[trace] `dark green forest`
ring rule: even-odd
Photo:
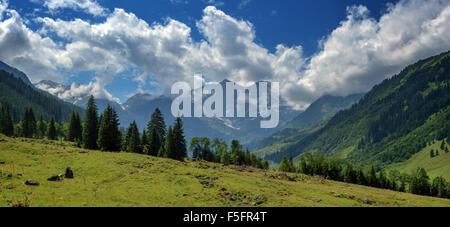
[[[58,122],[68,121],[72,112],[75,111],[79,113],[83,112],[83,109],[74,105],[64,102],[49,94],[34,88],[24,82],[20,79],[16,78],[12,75],[0,69],[0,105],[8,108],[15,122],[19,122],[28,107],[32,107],[36,116],[43,116],[44,120],[50,121],[52,117]]]

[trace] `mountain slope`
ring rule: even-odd
[[[26,74],[15,68],[10,66],[5,63],[1,61],[0,62],[0,70],[6,71],[7,72],[11,74],[15,77],[20,79],[26,84],[32,87],[33,87],[33,85],[29,79],[26,75]]]
[[[374,87],[360,102],[349,109],[338,113],[328,123],[324,128],[298,141],[275,154],[269,155],[267,159],[279,162],[283,155],[295,157],[307,151],[321,152],[327,155],[339,156],[360,164],[372,164],[381,168],[392,163],[405,161],[425,147],[427,143],[435,139],[440,140],[449,136],[450,130],[450,51],[421,61],[406,68],[402,72]]]
[[[450,200],[415,195],[325,180],[298,174],[287,174],[241,167],[227,166],[211,163],[186,161],[182,162],[129,153],[112,153],[96,151],[83,151],[68,144],[43,140],[19,139],[6,138],[0,135],[0,167],[2,171],[0,175],[0,186],[1,192],[0,207],[20,204],[35,207],[94,207],[109,206],[116,207],[142,206],[159,207],[164,206],[179,207],[297,207],[374,206],[418,206],[427,207],[450,206]],[[63,172],[69,165],[74,172],[75,179],[65,179],[60,182],[51,182],[46,179]],[[27,186],[23,183],[30,178],[39,182],[40,186]],[[372,201],[370,205],[363,203],[364,198]]]
[[[307,110],[299,115],[286,125],[291,128],[300,128],[311,125],[331,117],[341,110],[349,107],[353,104],[359,101],[365,94],[357,94],[344,97],[333,96],[327,95],[319,99],[309,106]]]
[[[73,105],[60,100],[45,92],[38,90],[26,83],[22,80],[5,71],[0,70],[0,104],[9,106],[10,107],[15,121],[17,122],[22,118],[26,108],[31,107],[33,108],[35,116],[38,119],[41,115],[45,118],[43,119],[50,120],[53,116],[57,122],[68,121],[73,110],[82,113],[83,112],[82,108],[77,107]]]
[[[389,169],[395,169],[403,173],[410,173],[414,171],[417,167],[421,167],[425,169],[427,173],[432,179],[439,176],[443,176],[448,181],[450,181],[450,153],[446,153],[445,151],[440,148],[441,144],[441,141],[437,141],[430,144],[419,152],[406,161],[400,163],[396,163],[391,165],[386,168]],[[431,150],[440,152],[438,156],[432,157],[430,155]],[[447,149],[450,149],[450,147],[447,143]]]
[[[331,96],[327,95],[319,99],[310,105],[307,109],[285,125],[281,130],[268,137],[250,144],[249,148],[257,153],[262,157],[281,150],[281,148],[301,139],[323,127],[330,118],[339,111],[349,107],[360,100],[363,96],[363,94],[357,94],[344,97]]]

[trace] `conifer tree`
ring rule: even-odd
[[[164,157],[159,155],[158,154],[160,150],[164,151],[164,141],[162,141],[156,128],[153,128],[153,129],[150,135],[149,146],[149,155],[153,156],[157,156]]]
[[[1,110],[0,111],[0,133],[1,133],[7,136],[12,136],[14,133],[14,123],[12,117],[10,113],[9,108],[5,107],[2,106]]]
[[[82,139],[82,135],[83,129],[81,119],[79,114],[77,112],[76,114],[75,125],[74,129],[75,129],[74,137],[75,135],[75,141],[81,141]]]
[[[127,142],[126,151],[132,153],[141,153],[140,148],[140,137],[138,128],[136,123],[135,121],[131,123],[129,128],[127,132]]]
[[[74,111],[73,110],[71,117],[69,127],[68,137],[68,141],[74,142],[75,141],[81,140],[82,136],[82,130],[81,121],[79,115]]]
[[[57,138],[56,131],[55,122],[54,118],[52,118],[48,126],[48,130],[47,135],[49,140],[56,140]]]
[[[121,134],[119,130],[119,125],[120,125],[118,117],[116,111],[109,105],[105,110],[102,116],[98,132],[98,144],[99,148],[103,151],[108,151],[115,152],[120,151],[121,145]]]
[[[22,122],[22,133],[23,137],[30,138],[32,138],[36,131],[36,122],[34,114],[32,108],[27,108]]]
[[[173,140],[173,130],[171,126],[169,126],[169,129],[168,129],[165,141],[164,149],[160,148],[158,155],[159,157],[163,157],[172,158],[174,155],[176,151],[175,150]]]
[[[367,180],[368,180],[369,186],[376,187],[378,187],[378,181],[375,169],[372,165],[371,167],[370,165]]]
[[[97,144],[98,132],[98,116],[97,107],[93,96],[91,96],[88,102],[87,108],[85,113],[83,130],[82,137],[83,143],[83,147],[86,149],[96,149],[98,148]]]
[[[147,130],[149,133],[153,132],[153,129],[156,129],[157,132],[162,141],[164,141],[167,133],[166,128],[166,126],[163,115],[158,107],[154,112],[151,117],[151,119],[147,126]]]
[[[186,156],[187,158],[187,148],[186,141],[184,135],[184,130],[182,121],[180,117],[178,117],[175,122],[175,124],[173,128],[172,136],[172,140],[173,146],[170,150],[167,150],[168,157],[176,160],[183,161]]]
[[[143,151],[141,152],[147,154],[149,153],[149,134],[148,136],[146,130],[143,130],[142,135],[140,141],[141,143],[140,144],[141,148],[139,148]]]

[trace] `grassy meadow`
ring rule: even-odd
[[[203,207],[312,207],[409,206],[413,207],[422,206],[450,206],[450,200],[415,195],[325,180],[298,174],[290,174],[217,164],[187,160],[182,162],[136,154],[122,153],[105,153],[98,151],[89,151],[74,147],[73,144],[63,142],[17,138],[8,138],[0,135],[0,207],[19,206],[46,207],[142,207],[184,207],[188,206]],[[65,179],[59,182],[51,182],[46,180],[54,175],[63,174],[67,166],[71,167],[75,175],[75,179]],[[30,179],[40,182],[40,186],[28,186],[23,183]]]

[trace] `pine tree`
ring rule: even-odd
[[[54,118],[52,118],[48,126],[48,130],[47,135],[49,140],[56,140],[57,138],[56,131],[55,122]]]
[[[73,142],[75,141],[76,134],[75,136],[76,131],[75,126],[76,128],[76,119],[77,121],[75,111],[73,111],[71,117],[70,121],[69,130],[67,137],[67,140]]]
[[[12,117],[8,108],[2,106],[1,110],[0,111],[0,133],[1,133],[7,136],[12,136],[14,133],[14,123]]]
[[[146,130],[143,130],[142,135],[140,140],[141,142],[141,147],[142,153],[147,154],[149,153],[149,134],[148,136]]]
[[[156,129],[162,141],[164,141],[167,133],[166,128],[166,126],[163,115],[158,107],[154,112],[151,117],[151,119],[147,126],[147,131],[151,133],[152,131],[153,133],[153,129]]]
[[[173,146],[170,150],[167,150],[168,157],[176,160],[183,161],[186,156],[187,158],[187,150],[186,141],[184,135],[183,123],[180,117],[178,117],[175,122],[175,124],[173,128],[172,136],[172,140]]]
[[[163,150],[164,150],[163,145],[164,147],[164,141],[162,141],[156,128],[153,128],[153,129],[150,135],[149,148],[149,155],[154,156],[159,156],[158,153],[159,153],[160,149]],[[160,157],[164,157],[162,156],[160,156]]]
[[[379,185],[375,169],[372,165],[369,169],[368,176],[368,180],[367,178],[369,185],[370,186],[375,187],[379,187]]]
[[[116,111],[109,105],[105,110],[102,116],[98,133],[98,144],[99,148],[103,151],[108,151],[115,152],[120,151],[121,145],[121,134],[119,130],[119,120]]]
[[[91,96],[88,102],[87,108],[85,114],[83,130],[82,137],[83,143],[83,147],[86,149],[96,149],[98,148],[97,144],[98,132],[98,116],[97,107],[93,96]]]
[[[435,154],[433,148],[430,152],[430,157],[433,158],[435,157]]]
[[[445,150],[445,146],[446,148],[445,144],[446,146],[445,141],[445,140],[443,140],[440,147],[442,149],[440,150]]]
[[[75,121],[74,132],[74,137],[75,141],[81,141],[82,139],[82,134],[83,130],[81,121],[80,116],[77,112],[75,116],[76,117]]]
[[[173,140],[173,130],[171,126],[169,126],[169,128],[166,137],[164,146],[161,146],[160,150],[158,152],[158,157],[164,157],[171,158],[171,155],[174,156],[175,150]]]
[[[23,137],[30,138],[32,138],[36,131],[36,122],[34,114],[32,108],[27,108],[22,122],[22,133]]]
[[[129,128],[127,132],[127,142],[126,151],[132,153],[141,153],[140,146],[140,137],[138,128],[136,123],[135,121],[131,123]]]

